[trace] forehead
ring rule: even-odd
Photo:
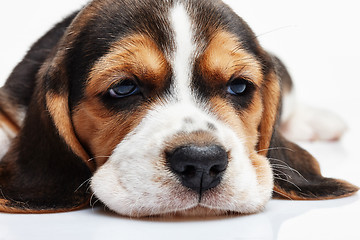
[[[248,51],[256,53],[258,48],[252,32],[245,22],[238,16],[225,4],[221,1],[217,0],[192,0],[188,1],[178,0],[149,0],[145,1],[139,0],[95,0],[84,10],[78,20],[81,29],[79,29],[89,42],[88,46],[93,45],[101,50],[107,50],[113,42],[131,33],[144,33],[150,36],[157,44],[161,50],[165,52],[170,50],[174,46],[173,41],[174,35],[170,17],[172,11],[175,7],[180,5],[184,7],[190,18],[194,32],[194,41],[199,42],[203,41],[207,42],[217,30],[222,29],[232,33],[245,45]],[[180,17],[177,21],[180,22],[184,20]]]
[[[133,0],[105,0],[101,1],[94,1],[82,11],[73,24],[73,31],[78,33],[69,55],[67,65],[69,77],[72,84],[70,95],[72,106],[83,97],[83,90],[95,63],[104,62],[106,57],[114,59],[116,54],[119,56],[126,53],[124,47],[118,47],[125,43],[132,48],[140,50],[132,61],[142,62],[142,69],[163,73],[165,68],[164,59],[169,65],[173,61],[179,42],[176,42],[176,35],[179,29],[175,29],[173,21],[176,20],[181,26],[185,15],[191,26],[191,42],[196,49],[194,57],[206,56],[203,60],[208,62],[203,66],[212,67],[220,71],[220,63],[227,60],[226,64],[222,64],[223,71],[227,64],[233,65],[236,57],[253,62],[258,62],[258,46],[251,31],[245,23],[228,7],[220,1],[196,0],[192,1],[170,0],[151,0],[147,1]],[[172,12],[176,6],[180,6],[184,9],[186,14],[180,15],[178,19],[171,18]],[[220,56],[224,49],[229,53],[227,59],[215,59],[214,56]],[[226,54],[221,55],[226,58]]]

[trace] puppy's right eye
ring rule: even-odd
[[[123,98],[140,93],[140,91],[139,87],[134,81],[127,79],[125,80],[124,80],[112,87],[108,90],[109,96],[113,98]]]

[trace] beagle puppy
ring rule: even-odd
[[[292,89],[290,77],[281,61],[263,49],[248,25],[220,0],[94,0],[82,9],[63,20],[36,42],[24,58],[16,67],[0,91],[0,139],[1,143],[0,180],[0,211],[12,213],[46,213],[76,210],[88,206],[91,197],[95,197],[110,209],[121,215],[135,217],[176,214],[201,216],[228,214],[246,214],[261,211],[271,197],[299,200],[329,199],[348,196],[358,191],[357,187],[347,182],[322,176],[317,162],[309,153],[283,137],[279,132],[283,97]]]

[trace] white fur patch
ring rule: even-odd
[[[193,30],[191,26],[191,21],[183,5],[177,4],[171,11],[170,15],[170,19],[175,37],[176,50],[174,54],[174,58],[172,62],[174,74],[175,83],[174,88],[176,95],[180,101],[191,101],[190,93],[189,88],[192,74],[191,69],[193,61],[195,50],[195,46],[193,42]]]
[[[190,17],[183,5],[176,4],[170,12],[170,19],[175,37],[176,49],[170,62],[174,73],[173,79],[172,94],[148,111],[146,115],[138,126],[119,143],[106,163],[96,171],[91,181],[91,187],[95,195],[111,209],[122,215],[133,216],[142,216],[155,215],[179,212],[200,207],[204,207],[215,213],[225,213],[229,211],[248,213],[260,210],[272,195],[272,174],[269,166],[264,166],[269,170],[264,172],[265,176],[258,176],[246,150],[244,144],[246,136],[238,136],[227,123],[221,122],[208,108],[207,103],[198,103],[191,87],[192,72],[196,46],[193,42],[193,31]],[[176,175],[169,169],[164,153],[166,142],[172,139],[177,133],[188,134],[196,131],[208,131],[230,154],[228,167],[219,186],[205,192],[200,203],[198,194],[183,186]],[[258,177],[264,180],[269,184],[260,184]],[[209,124],[216,127],[211,132],[208,128]],[[192,121],[184,121],[188,118]],[[264,163],[268,162],[264,158]]]

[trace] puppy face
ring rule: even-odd
[[[84,76],[79,69],[72,70],[73,76],[82,76],[81,89],[71,89],[77,95],[72,97],[72,119],[76,133],[82,144],[90,153],[97,166],[97,170],[91,180],[91,187],[95,195],[111,209],[123,215],[136,216],[161,215],[170,213],[187,214],[221,214],[229,212],[249,213],[259,211],[271,196],[273,184],[272,174],[268,159],[257,153],[258,131],[263,113],[262,92],[265,74],[258,47],[246,25],[225,6],[218,2],[196,1],[189,3],[178,1],[154,2],[146,4],[133,0],[133,6],[125,4],[116,11],[112,11],[105,17],[100,11],[91,19],[92,25],[82,26],[81,33],[94,32],[109,25],[109,20],[118,25],[103,35],[109,45],[105,51],[85,49],[91,44],[79,42],[77,47],[93,55],[90,60],[86,53],[79,54],[71,64],[77,66],[88,63],[89,74]],[[105,11],[111,1],[104,3],[94,3],[86,9],[99,8]],[[83,20],[88,12],[84,11],[82,16]]]
[[[284,197],[290,199],[329,199],[353,195],[359,188],[345,181],[322,176],[317,161],[305,150],[283,138],[277,130],[280,108],[280,82],[287,79],[283,65],[277,58],[268,54],[260,47],[248,26],[221,1],[195,0],[190,1],[174,0],[95,0],[78,13],[71,15],[58,24],[39,40],[15,69],[0,92],[1,128],[14,128],[18,132],[0,163],[0,211],[22,213],[43,213],[75,210],[89,205],[92,194],[117,213],[133,217],[174,214],[203,216],[233,213],[251,213],[261,210],[274,190],[274,197]],[[27,59],[43,59],[43,62],[31,61]]]

